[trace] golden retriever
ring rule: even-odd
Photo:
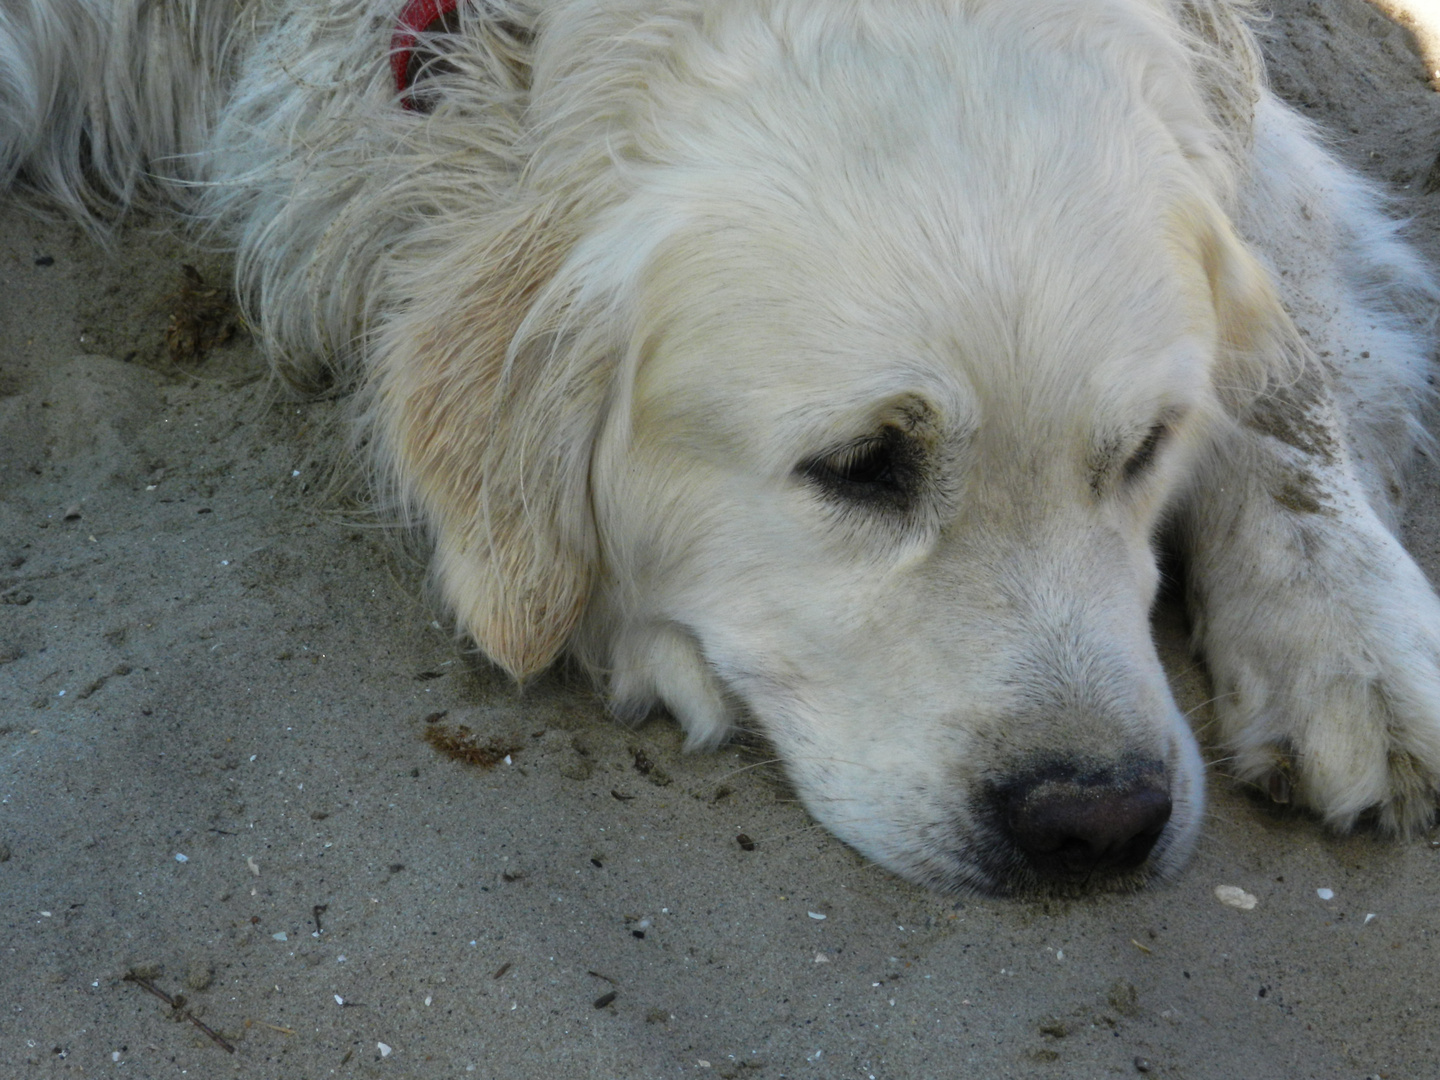
[[[0,9],[0,176],[93,220],[141,200],[166,200],[236,247],[239,285],[277,370],[301,384],[348,380],[379,489],[433,544],[433,577],[459,631],[520,680],[570,653],[601,678],[622,718],[666,707],[700,748],[747,724],[769,736],[813,816],[876,862],[933,887],[1003,893],[1133,886],[1181,867],[1201,825],[1205,773],[1195,739],[1173,701],[1148,627],[1162,534],[1182,557],[1195,642],[1215,681],[1216,732],[1237,776],[1346,830],[1365,816],[1400,834],[1432,821],[1440,778],[1440,601],[1395,536],[1402,469],[1417,440],[1429,340],[1419,317],[1436,292],[1369,192],[1266,87],[1244,4],[1224,0],[17,0]]]

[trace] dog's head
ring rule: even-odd
[[[540,58],[533,108],[552,113],[551,141],[536,143],[527,193],[411,270],[413,304],[390,322],[380,346],[376,398],[382,447],[436,536],[436,576],[461,625],[496,660],[523,678],[570,647],[607,680],[617,711],[636,717],[663,703],[697,746],[716,744],[736,725],[756,726],[773,742],[808,809],[831,830],[880,863],[929,885],[1001,892],[1080,884],[1129,885],[1180,866],[1200,824],[1203,767],[1149,637],[1157,529],[1232,413],[1283,356],[1291,331],[1264,274],[1235,236],[1221,208],[1226,178],[1204,104],[1145,69],[1168,44],[1102,41],[1115,55],[1064,47],[1002,17],[900,31],[828,20],[792,27],[715,15],[666,38],[667,64],[591,86]],[[594,126],[552,121],[568,107]]]

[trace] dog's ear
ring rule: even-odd
[[[1185,41],[1197,83],[1205,94],[1211,118],[1228,147],[1232,160],[1238,160],[1240,151],[1248,147],[1253,136],[1254,115],[1264,81],[1265,64],[1250,24],[1251,14],[1246,3],[1237,4],[1226,0],[1181,0],[1172,10],[1186,33]],[[1173,74],[1167,81],[1176,84]]]
[[[1218,336],[1214,383],[1219,400],[1232,415],[1239,415],[1272,383],[1286,384],[1296,378],[1303,365],[1305,346],[1278,293],[1269,272],[1248,249],[1219,207],[1208,205],[1194,219],[1196,249],[1209,289]]]
[[[399,294],[413,298],[379,331],[372,356],[371,421],[377,465],[434,544],[432,570],[442,598],[464,632],[511,675],[520,680],[547,667],[564,648],[587,603],[598,556],[588,488],[589,462],[614,367],[603,319],[580,317],[554,279],[570,248],[558,215],[539,210],[518,214],[505,228],[475,230],[475,238],[448,236],[427,259],[410,261]]]

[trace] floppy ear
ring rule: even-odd
[[[1198,217],[1197,228],[1198,255],[1209,286],[1218,332],[1218,353],[1214,381],[1219,400],[1232,415],[1240,415],[1271,384],[1288,384],[1300,375],[1306,353],[1302,338],[1282,303],[1268,271],[1247,248],[1219,208],[1209,204]]]
[[[406,260],[399,294],[412,299],[382,327],[372,354],[371,423],[379,466],[434,542],[432,571],[442,597],[462,628],[498,664],[519,680],[540,671],[562,651],[587,603],[598,557],[588,487],[589,462],[613,367],[603,319],[580,318],[553,280],[571,245],[561,224],[565,215],[540,209],[515,213],[503,227],[449,226],[423,258]]]

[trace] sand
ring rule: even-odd
[[[682,756],[675,725],[661,717],[633,731],[610,722],[583,681],[554,674],[520,692],[456,645],[424,597],[420,566],[362,514],[325,495],[328,431],[341,402],[295,399],[272,386],[243,335],[196,363],[171,364],[163,340],[189,262],[212,284],[225,281],[224,257],[199,253],[159,222],[132,221],[106,250],[74,229],[4,204],[0,214],[0,1076],[257,1077],[941,1077],[1432,1078],[1440,1074],[1440,841],[1331,837],[1312,821],[1262,807],[1213,770],[1207,830],[1193,863],[1177,881],[1140,894],[1043,903],[936,896],[876,869],[812,824],[775,768],[749,747]],[[1410,33],[1357,0],[1285,0],[1268,41],[1277,87],[1332,133],[1343,156],[1396,190],[1417,242],[1440,263],[1440,195],[1424,191],[1439,145],[1440,107]],[[1440,476],[1418,468],[1406,540],[1434,577],[1440,570]],[[1156,621],[1184,705],[1203,704],[1204,673],[1184,655],[1181,616],[1167,608]],[[424,735],[463,725],[510,756],[489,769],[447,758]],[[1250,911],[1217,900],[1222,884],[1255,896]]]

